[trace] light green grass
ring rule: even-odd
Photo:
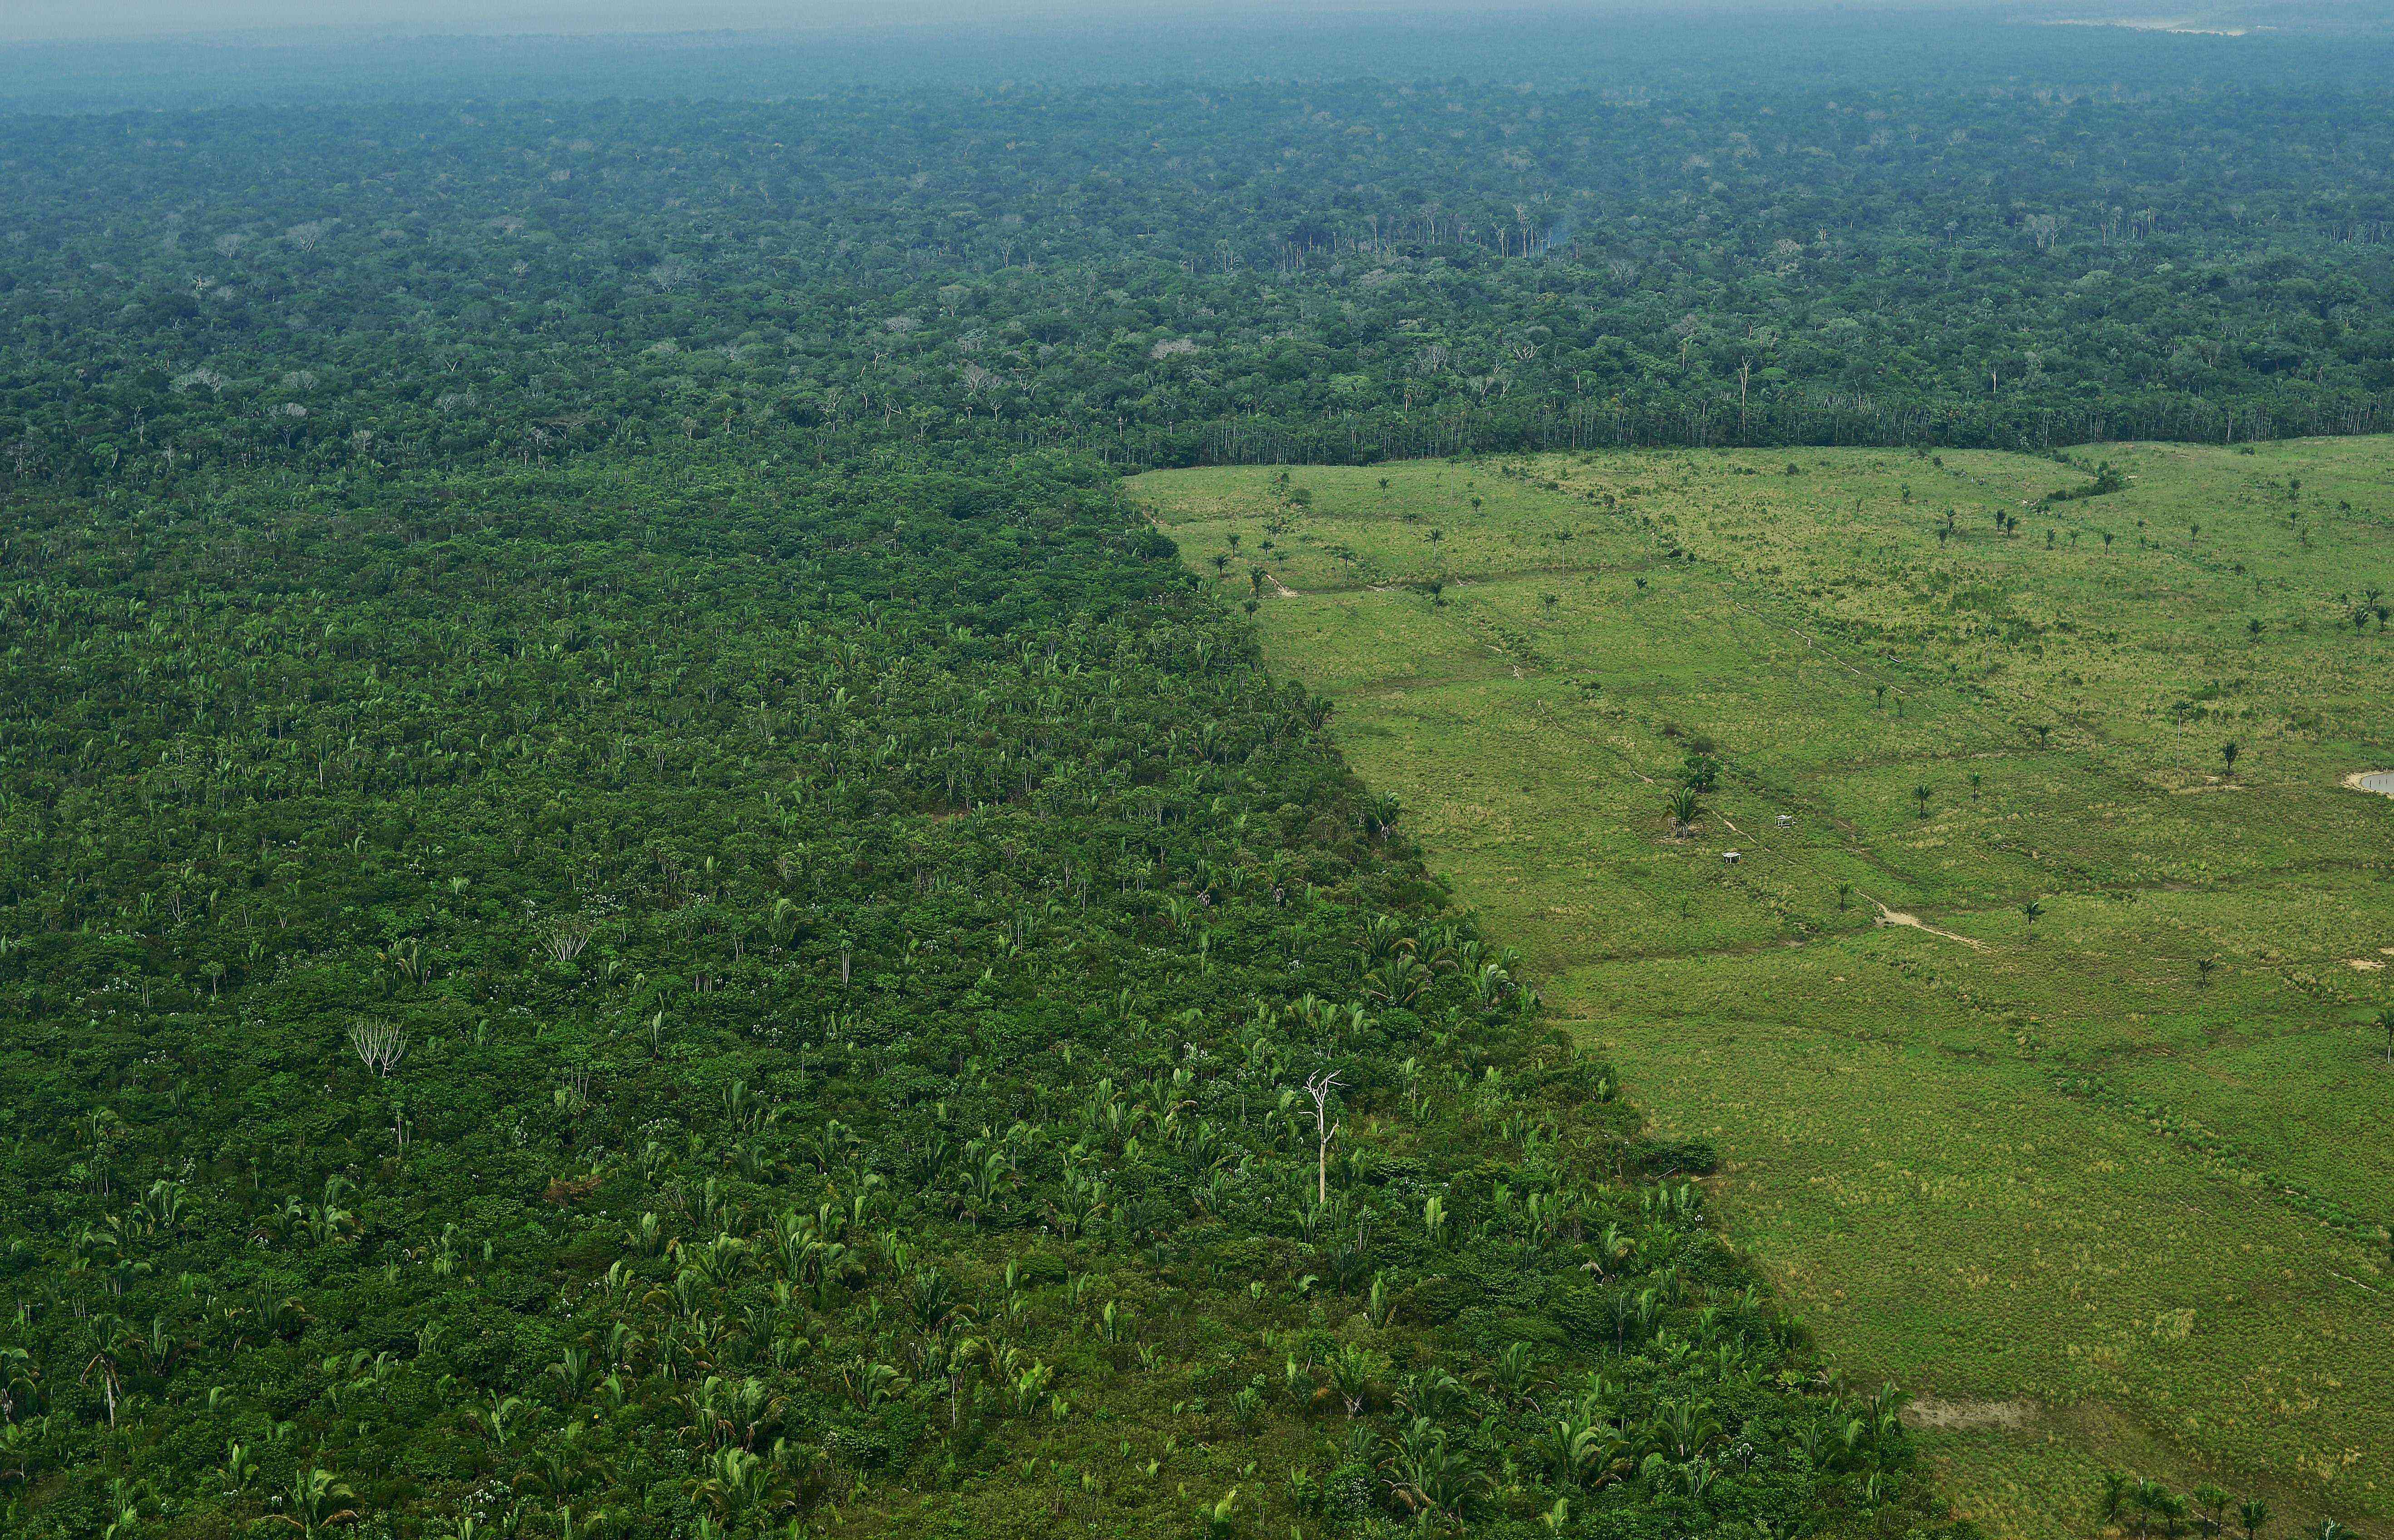
[[[1249,599],[1272,663],[1336,702],[1342,745],[1365,780],[1400,796],[1431,861],[1537,967],[1553,1007],[1615,1057],[1660,1126],[1719,1142],[1729,1220],[1854,1377],[1887,1376],[1963,1411],[2031,1402],[2019,1425],[1931,1432],[1927,1445],[1957,1506],[1999,1535],[2087,1533],[2103,1466],[2268,1494],[2289,1524],[2325,1515],[2394,1533],[2394,1077],[2366,1020],[2393,993],[2394,941],[2394,803],[2342,788],[2348,772],[2394,765],[2394,638],[2350,617],[2394,581],[2394,441],[2362,439],[2256,446],[2103,445],[2067,457],[1822,450],[1557,455],[1510,461],[1160,472],[1131,483],[1193,566]],[[1700,738],[1727,767],[1692,838],[1671,836],[1664,793]],[[2049,505],[2047,492],[2089,487],[2102,460],[2127,477],[2125,490]],[[1973,942],[1875,923],[1881,904]]]

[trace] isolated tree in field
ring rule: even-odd
[[[2257,642],[2263,633],[2263,623],[2257,618],[2254,618],[2248,621],[2246,628],[2249,639],[2254,642]]]
[[[2173,1495],[2158,1482],[2149,1479],[2138,1479],[2128,1494],[2128,1505],[2135,1511],[2138,1535],[2141,1538],[2149,1534],[2154,1520],[2166,1518]]]
[[[2220,751],[2229,776],[2232,777],[2236,760],[2241,752],[2240,745],[2233,739],[2222,744]]]
[[[2246,1540],[2258,1540],[2259,1533],[2272,1517],[2272,1511],[2266,1500],[2257,1497],[2244,1500],[2238,1508],[2238,1518]]]
[[[1968,783],[1970,787],[1970,794],[1973,800],[1979,799],[1980,787],[1983,777],[1981,772],[1974,770],[1968,774]]]
[[[1666,799],[1666,806],[1676,834],[1684,836],[1699,818],[1701,809],[1695,791],[1691,787],[1682,786],[1670,791]]]
[[[2118,1520],[2129,1489],[2129,1479],[2123,1473],[2113,1470],[2107,1470],[2100,1477],[2101,1492],[2098,1501],[2098,1514],[2107,1525]]]
[[[1933,796],[1933,789],[1925,783],[1914,786],[1913,794],[1917,806],[1917,816],[1924,820],[1927,817],[1928,805]]]
[[[2205,957],[2196,960],[2199,984],[2206,986],[2210,977],[2216,966],[2216,958]]]
[[[2394,1007],[2381,1007],[2374,1019],[2374,1025],[2385,1033],[2387,1040],[2386,1059],[2389,1064],[2394,1064]]]
[[[2043,915],[2045,909],[2040,901],[2032,898],[2019,905],[2019,911],[2023,915],[2030,940],[2033,940],[2033,927],[2037,919]]]

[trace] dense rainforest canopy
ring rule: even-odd
[[[2231,434],[2383,428],[2392,374],[2385,99],[2253,90],[1764,89],[1760,92],[1529,91],[1463,84],[852,90],[799,100],[298,107],[9,120],[0,166],[0,1530],[33,1536],[388,1535],[1307,1534],[1411,1528],[1616,1537],[1935,1533],[1892,1392],[1842,1386],[1706,1225],[1703,1148],[1645,1141],[1608,1073],[1545,1026],[1510,955],[1423,872],[1396,805],[1358,786],[1325,737],[1326,704],[1263,673],[1245,620],[1203,590],[1112,489],[1116,467],[1300,454],[1338,459],[1549,443],[1851,439],[2016,444],[2110,431]]]
[[[0,234],[0,474],[58,486],[145,485],[188,464],[440,467],[494,456],[552,461],[604,444],[724,435],[811,456],[881,438],[1077,448],[1137,465],[1637,442],[1876,441],[2036,446],[2110,436],[2228,438],[2385,428],[2394,391],[2394,98],[2222,87],[2149,93],[1872,87],[1686,95],[1354,85],[848,93],[796,102],[318,109],[18,120],[0,177],[12,227]]]

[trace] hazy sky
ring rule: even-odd
[[[421,33],[603,33],[863,27],[952,22],[987,25],[1029,20],[1098,17],[1126,20],[1148,16],[1298,19],[1325,11],[1460,14],[1476,11],[1683,10],[1718,13],[1743,5],[1781,10],[1809,5],[1867,10],[1906,0],[1577,0],[1475,5],[1469,0],[0,0],[0,41],[121,38],[204,33],[370,29]],[[1912,0],[1976,8],[1969,0]]]

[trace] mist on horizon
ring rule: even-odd
[[[681,5],[654,0],[356,0],[328,22],[323,7],[296,0],[207,0],[193,6],[164,0],[124,0],[103,9],[78,0],[20,0],[0,15],[0,43],[156,40],[225,35],[285,34],[294,40],[347,38],[363,34],[574,35],[953,28],[973,30],[1061,23],[1300,24],[1320,19],[1466,21],[1633,15],[1707,17],[1739,13],[1927,11],[2111,14],[2124,9],[2120,0],[2096,0],[2076,8],[2049,0],[1587,0],[1475,7],[1452,0],[698,0]],[[2201,4],[2160,9],[2216,9]],[[2156,9],[2129,3],[2126,11]]]

